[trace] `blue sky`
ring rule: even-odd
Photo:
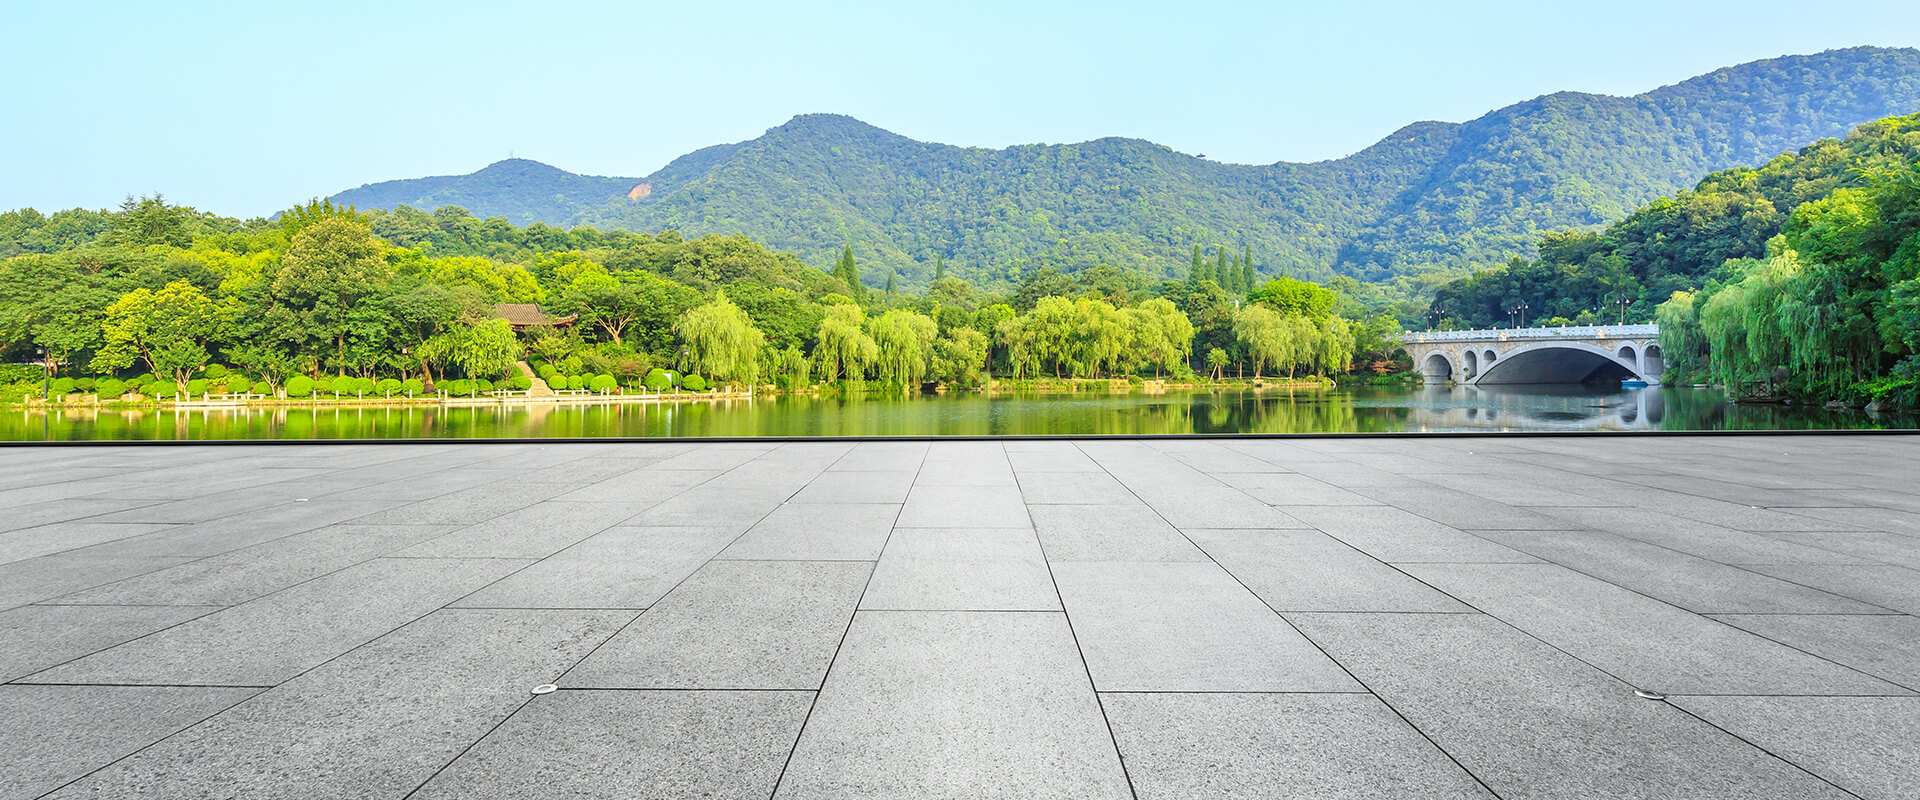
[[[234,216],[264,215],[314,196],[385,179],[469,172],[512,154],[588,174],[640,176],[700,146],[749,139],[801,112],[841,112],[916,139],[989,147],[1124,135],[1233,162],[1307,161],[1344,156],[1415,120],[1467,120],[1504,105],[1562,89],[1630,95],[1737,62],[1855,45],[1920,46],[1920,3],[1865,0],[1827,11],[1807,2],[1329,2],[1317,4],[1192,2],[746,3],[385,2],[139,4],[72,0],[10,9],[0,69],[10,76],[0,137],[0,208],[109,207],[127,195],[161,191],[175,201]]]

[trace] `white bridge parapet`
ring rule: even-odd
[[[1657,324],[1406,332],[1399,338],[1429,383],[1490,384],[1541,383],[1575,383],[1609,378],[1632,379],[1658,385],[1664,367]]]

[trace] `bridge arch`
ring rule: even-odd
[[[1491,366],[1497,359],[1497,355],[1495,350],[1489,348],[1484,351],[1482,358],[1483,366]]]
[[[1637,363],[1637,356],[1635,348],[1632,343],[1623,343],[1619,348],[1615,354],[1618,359],[1628,363]]]
[[[1525,344],[1510,350],[1494,364],[1461,382],[1478,385],[1548,383],[1581,383],[1598,380],[1633,379],[1657,382],[1657,374],[1650,380],[1642,375],[1640,362],[1632,356],[1630,347],[1623,347],[1618,351],[1604,349],[1592,343],[1571,341],[1543,341]]]
[[[1442,383],[1451,380],[1455,371],[1451,362],[1444,353],[1435,352],[1428,355],[1421,364],[1421,372],[1428,383]]]
[[[1462,360],[1462,379],[1471,380],[1481,373],[1476,351],[1470,348],[1464,352]]]

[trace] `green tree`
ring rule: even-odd
[[[840,380],[859,381],[878,357],[878,346],[865,329],[865,316],[858,306],[842,304],[828,306],[817,333],[814,359],[824,377],[829,381]]]
[[[920,383],[929,371],[933,345],[937,334],[937,326],[931,318],[911,311],[893,310],[873,319],[870,325],[870,335],[877,348],[876,370],[878,379],[885,383],[903,386],[911,386]]]
[[[308,226],[292,238],[282,259],[264,283],[265,320],[279,339],[288,343],[294,351],[317,359],[329,353],[343,358],[351,325],[350,312],[360,302],[383,291],[393,279],[393,268],[384,260],[385,249],[368,228],[343,217],[332,216]]]
[[[524,351],[518,337],[504,318],[454,324],[420,346],[421,360],[457,367],[471,378],[494,378],[503,376],[514,370]]]
[[[747,314],[729,300],[723,290],[715,293],[712,302],[689,310],[674,324],[674,331],[684,345],[686,356],[685,368],[692,372],[704,374],[714,379],[739,381],[751,384],[757,380],[759,372],[758,358],[765,344],[765,337],[752,323]]]
[[[859,278],[859,272],[851,248],[850,244],[844,246],[843,252],[833,271],[832,276],[841,280],[846,286],[851,296],[858,304],[865,305],[868,301],[868,291]]]
[[[209,360],[209,343],[224,330],[228,313],[196,287],[184,282],[174,282],[156,292],[141,288],[130,291],[105,309],[104,343],[92,361],[92,370],[104,374],[131,366],[136,360],[144,362],[153,374],[171,377],[176,387],[184,386],[191,375]]]

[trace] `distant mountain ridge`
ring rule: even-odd
[[[1744,63],[1631,97],[1562,92],[1511,105],[1465,123],[1417,122],[1348,157],[1321,162],[1242,165],[1203,160],[1139,139],[1107,138],[1075,144],[969,148],[915,141],[840,115],[802,115],[750,141],[702,148],[640,178],[582,176],[523,159],[503,161],[469,175],[377,183],[338,193],[332,200],[368,208],[461,206],[478,216],[503,216],[512,222],[641,230],[677,229],[688,234],[740,232],[823,265],[849,243],[877,282],[892,268],[910,283],[928,280],[936,256],[956,275],[992,283],[1041,264],[1072,270],[1102,262],[1171,274],[1182,272],[1193,244],[1251,247],[1261,271],[1423,284],[1528,251],[1541,230],[1606,223],[1721,168],[1755,164],[1871,120],[1920,110],[1920,50],[1863,47]]]

